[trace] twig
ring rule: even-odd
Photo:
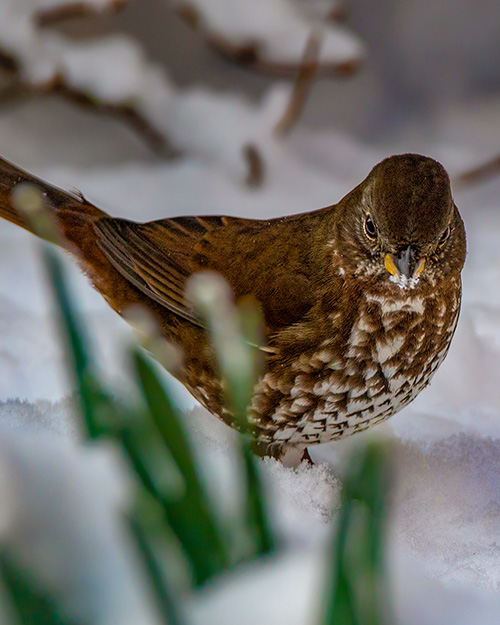
[[[167,155],[172,157],[181,156],[180,152],[173,147],[168,141],[149,121],[130,105],[114,105],[96,100],[84,93],[69,87],[63,82],[58,82],[49,90],[49,94],[58,94],[81,107],[88,108],[93,111],[120,119],[130,127],[147,142],[154,153],[161,156]],[[262,184],[264,177],[264,161],[257,147],[251,143],[242,147],[243,157],[246,163],[248,172],[244,183],[251,187],[257,187]]]
[[[46,27],[55,25],[66,20],[98,15],[104,12],[111,13],[115,13],[121,10],[125,7],[129,0],[109,0],[109,4],[106,8],[102,9],[90,6],[84,2],[73,2],[69,1],[68,4],[37,11],[34,16],[35,23],[41,27]]]
[[[10,89],[11,96],[17,92],[20,96],[33,95],[57,95],[79,106],[95,112],[120,119],[137,133],[150,147],[154,153],[163,155],[173,153],[166,138],[143,116],[132,106],[127,104],[118,105],[106,103],[95,99],[85,93],[68,86],[60,77],[42,87],[30,87],[24,84],[18,77],[19,70],[16,59],[0,51],[0,68],[17,80],[15,92],[13,85]]]
[[[11,85],[5,95],[5,102],[13,102],[15,97],[42,95],[56,95],[83,108],[105,115],[119,119],[128,126],[146,142],[154,153],[161,156],[177,157],[182,155],[151,122],[130,104],[111,104],[98,100],[84,92],[69,86],[62,77],[55,76],[53,80],[42,86],[36,87],[24,83],[19,77],[19,66],[16,58],[0,50],[0,69],[13,78],[15,82],[15,89]],[[256,146],[252,144],[242,146],[243,157],[247,166],[246,185],[255,187],[261,185],[264,177],[264,163],[263,158]],[[2,102],[0,92],[0,107]]]
[[[223,36],[213,32],[203,31],[203,19],[199,10],[189,2],[185,2],[175,7],[175,13],[193,30],[201,32],[207,44],[223,57],[241,66],[272,77],[281,78],[294,78],[301,67],[301,62],[291,62],[287,63],[266,61],[261,55],[259,39],[250,39],[237,45],[227,39]],[[351,59],[346,61],[319,63],[316,72],[318,77],[336,77],[341,78],[350,76],[357,72],[361,65],[361,59]],[[338,19],[332,12],[331,21]]]
[[[264,168],[264,161],[259,151],[255,145],[251,144],[243,145],[243,155],[248,168],[248,173],[245,181],[248,186],[253,187],[261,186],[263,182],[265,173]]]
[[[64,81],[60,80],[53,85],[41,93],[58,95],[80,107],[102,114],[120,119],[142,137],[154,153],[159,154],[165,154],[170,151],[167,139],[140,113],[133,106],[126,104],[111,104],[97,100],[83,92],[69,87]]]
[[[320,37],[314,31],[309,37],[307,41],[301,63],[290,99],[283,115],[275,127],[274,131],[276,136],[281,137],[288,135],[297,123],[302,114],[318,70],[319,63],[318,61],[321,43]]]
[[[457,180],[460,184],[467,185],[473,185],[492,177],[500,175],[500,156],[498,156],[476,167],[464,172],[458,176]]]
[[[276,78],[293,78],[300,69],[300,63],[286,63],[266,61],[260,54],[258,42],[248,42],[244,45],[236,46],[218,35],[206,34],[207,43],[219,54],[235,63],[262,74]],[[317,77],[332,77],[341,78],[348,77],[356,73],[361,65],[361,59],[353,59],[340,62],[318,63]]]
[[[335,7],[330,10],[326,16],[326,20],[336,23],[340,23],[346,21],[348,16],[348,12],[345,6],[338,3]]]

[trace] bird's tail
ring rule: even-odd
[[[44,198],[46,206],[56,223],[68,239],[66,229],[67,222],[79,222],[84,221],[89,222],[106,214],[88,202],[81,196],[64,191],[24,171],[6,160],[0,158],[0,217],[28,230],[31,231],[30,225],[25,218],[15,207],[12,194],[14,189],[21,183],[30,183],[37,187],[41,192]]]

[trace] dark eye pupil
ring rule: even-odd
[[[365,231],[367,235],[371,238],[375,238],[377,233],[376,227],[375,226],[372,220],[369,216],[367,216],[365,222]]]

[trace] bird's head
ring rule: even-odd
[[[343,199],[339,208],[336,234],[341,257],[342,268],[347,273],[382,283],[392,283],[401,289],[412,288],[421,283],[428,282],[433,283],[459,274],[464,264],[466,248],[464,225],[452,198],[449,177],[442,165],[430,158],[413,154],[390,156],[374,167],[368,176],[356,189]]]

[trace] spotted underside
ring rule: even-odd
[[[331,337],[324,339],[315,351],[301,354],[291,365],[292,375],[286,382],[277,370],[267,372],[257,386],[251,409],[251,414],[259,440],[267,442],[270,447],[306,446],[330,441],[362,431],[390,417],[412,401],[429,382],[446,355],[457,323],[460,304],[460,280],[450,297],[444,298],[437,292],[425,298],[410,291],[399,291],[394,299],[365,292],[358,310],[356,320],[344,344],[339,346],[333,331]],[[270,419],[263,420],[256,415],[263,414],[271,397],[277,403]],[[332,319],[335,327],[339,320]]]

